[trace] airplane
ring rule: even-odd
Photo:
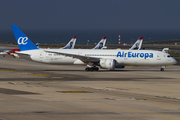
[[[75,44],[77,37],[75,35],[68,43],[65,47],[64,47],[60,49],[74,49]]]
[[[104,49],[108,47],[105,46],[107,37],[103,37],[100,41],[93,49]]]
[[[6,53],[16,58],[21,58],[14,52],[19,51],[20,51],[19,47],[18,49],[12,49]]]
[[[143,37],[139,37],[139,38],[129,50],[140,50],[141,48],[142,43],[143,41]]]
[[[17,54],[23,58],[43,63],[62,65],[86,65],[88,66],[84,69],[87,71],[98,71],[100,66],[100,68],[102,68],[106,69],[113,70],[116,68],[122,68],[125,66],[161,66],[161,71],[164,71],[164,68],[168,65],[172,65],[177,63],[177,62],[171,55],[166,52],[166,50],[161,51],[153,50],[130,50],[112,49],[108,49],[104,50],[100,49],[41,49],[37,48],[27,36],[20,30],[18,26],[14,25],[11,25],[13,31],[17,42],[20,49],[20,51],[15,53]]]
[[[75,35],[68,43],[65,47],[59,48],[62,49],[74,49],[74,48],[76,41],[77,37]],[[36,43],[36,47],[39,48],[40,48],[40,43]]]
[[[40,43],[38,41],[36,44],[37,49],[38,48],[40,48]]]
[[[15,51],[20,51],[19,47],[18,49],[14,49],[4,50],[1,52],[0,51],[0,55],[3,55],[5,58],[5,54],[6,56],[7,54],[12,56],[16,58],[20,58],[19,57],[16,53],[15,55]]]
[[[1,52],[0,50],[0,55],[6,55],[9,50],[2,50]]]

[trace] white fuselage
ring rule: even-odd
[[[22,55],[20,56],[23,58],[30,59],[34,61],[39,62],[53,64],[86,64],[79,59],[62,55],[54,53],[50,53],[50,51],[55,51],[61,53],[73,54],[78,55],[96,58],[105,59],[112,59],[116,60],[116,64],[119,65],[130,66],[153,65],[161,65],[159,66],[166,65],[171,65],[176,63],[176,60],[167,53],[159,51],[151,50],[123,50],[113,49],[101,50],[83,49],[37,49],[35,50],[21,51],[18,53],[27,54],[30,56]],[[48,52],[45,51],[48,50]]]

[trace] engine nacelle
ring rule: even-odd
[[[112,59],[100,59],[100,67],[102,68],[111,70],[115,69],[116,64],[116,60]]]

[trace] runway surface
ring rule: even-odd
[[[165,71],[160,71],[160,67],[127,67],[123,69],[119,69],[112,71],[101,69],[97,72],[84,72],[85,66],[81,66],[51,65],[38,63],[21,59],[16,59],[9,56],[5,57],[0,56],[0,120],[50,120],[61,120],[59,119],[68,120],[72,119],[75,120],[129,120],[180,120],[180,66],[174,65],[166,67]]]

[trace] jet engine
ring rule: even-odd
[[[116,60],[112,59],[100,59],[100,67],[102,68],[111,70],[115,69],[116,64]]]

